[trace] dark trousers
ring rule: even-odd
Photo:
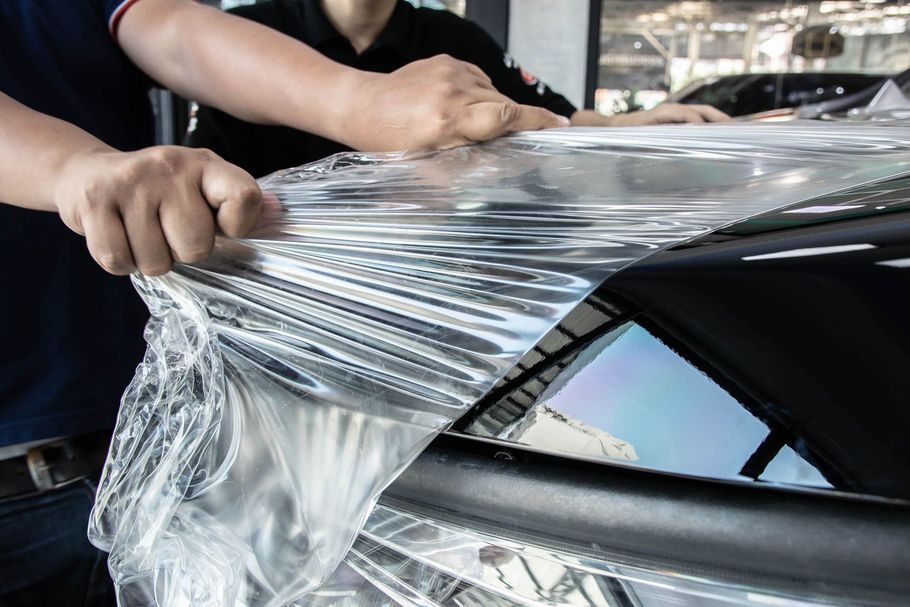
[[[87,480],[81,480],[65,487],[34,496],[0,503],[0,607],[40,606],[69,607],[111,607],[116,605],[112,583],[106,567],[106,554],[93,547],[87,539],[86,532],[89,514],[94,498],[95,484]]]

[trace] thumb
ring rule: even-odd
[[[517,104],[510,102],[482,102],[467,106],[460,117],[457,135],[471,142],[483,141],[512,132],[569,126],[570,122],[567,118],[555,114],[543,108]]]
[[[224,234],[233,238],[241,238],[247,235],[259,222],[262,204],[262,192],[252,176],[241,168],[216,158],[207,163],[203,170],[201,184],[202,194],[210,206],[216,210],[216,223]]]

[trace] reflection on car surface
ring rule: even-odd
[[[910,355],[910,177],[856,187],[748,219],[651,256],[611,276],[530,351],[453,429],[441,437],[385,492],[339,575],[348,567],[393,581],[394,589],[453,606],[590,605],[646,607],[669,605],[899,605],[910,590],[905,574],[910,566],[910,374],[906,373]],[[376,606],[387,594],[374,588]]]
[[[910,283],[901,279],[910,266],[910,178],[860,188],[753,218],[658,254],[615,275],[539,343],[460,426],[466,433],[538,445],[529,427],[558,413],[574,423],[608,432],[629,447],[599,454],[651,469],[719,479],[777,482],[891,498],[910,499],[910,453],[900,438],[910,424],[910,411],[901,405],[910,400],[910,377],[901,371],[910,356],[910,320],[897,303],[910,299]],[[589,454],[584,438],[559,445],[559,451]]]

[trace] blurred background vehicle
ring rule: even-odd
[[[795,115],[800,118],[840,119],[851,117],[872,117],[883,112],[904,111],[910,111],[910,101],[907,96],[910,92],[910,68],[894,76],[854,94],[803,106],[799,108]]]
[[[871,101],[875,91],[889,78],[885,75],[870,74],[809,72],[811,73],[748,74],[708,78],[692,84],[669,97],[668,101],[690,104],[709,104],[732,116],[740,116],[773,110],[819,104],[824,101],[852,98],[857,93],[871,92],[865,102]]]
[[[595,95],[596,109],[608,113],[614,107],[631,109],[646,108],[664,99],[678,99],[691,94],[709,103],[716,102],[719,108],[738,115],[814,103],[849,95],[910,67],[910,34],[906,31],[910,8],[908,2],[864,1],[748,1],[726,0],[677,2],[653,0],[631,3],[605,1],[601,3],[598,67]],[[703,82],[702,93],[696,93],[692,83]]]

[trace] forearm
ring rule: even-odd
[[[125,51],[139,67],[161,84],[182,95],[220,109],[247,121],[264,124],[281,124],[326,136],[344,139],[345,119],[351,104],[357,98],[356,88],[364,79],[376,76],[334,63],[300,42],[261,25],[196,3],[179,0],[142,0],[128,10],[119,27],[118,38]]]
[[[62,174],[68,162],[78,156],[98,151],[113,151],[110,147],[74,125],[32,110],[0,92],[0,179],[0,202],[37,210],[57,211],[56,205],[58,176]]]
[[[514,131],[566,126],[560,118],[543,108],[518,105],[495,90],[488,77],[475,66],[443,56],[413,62],[389,74],[364,72],[334,63],[298,41],[260,25],[187,0],[143,0],[132,5],[122,17],[117,33],[121,46],[132,61],[155,80],[181,94],[251,122],[279,124],[314,133],[364,151],[383,151],[409,149],[438,149],[482,141]]]
[[[612,118],[598,113],[596,111],[583,109],[575,112],[570,118],[572,126],[594,126],[603,127],[612,125]]]

